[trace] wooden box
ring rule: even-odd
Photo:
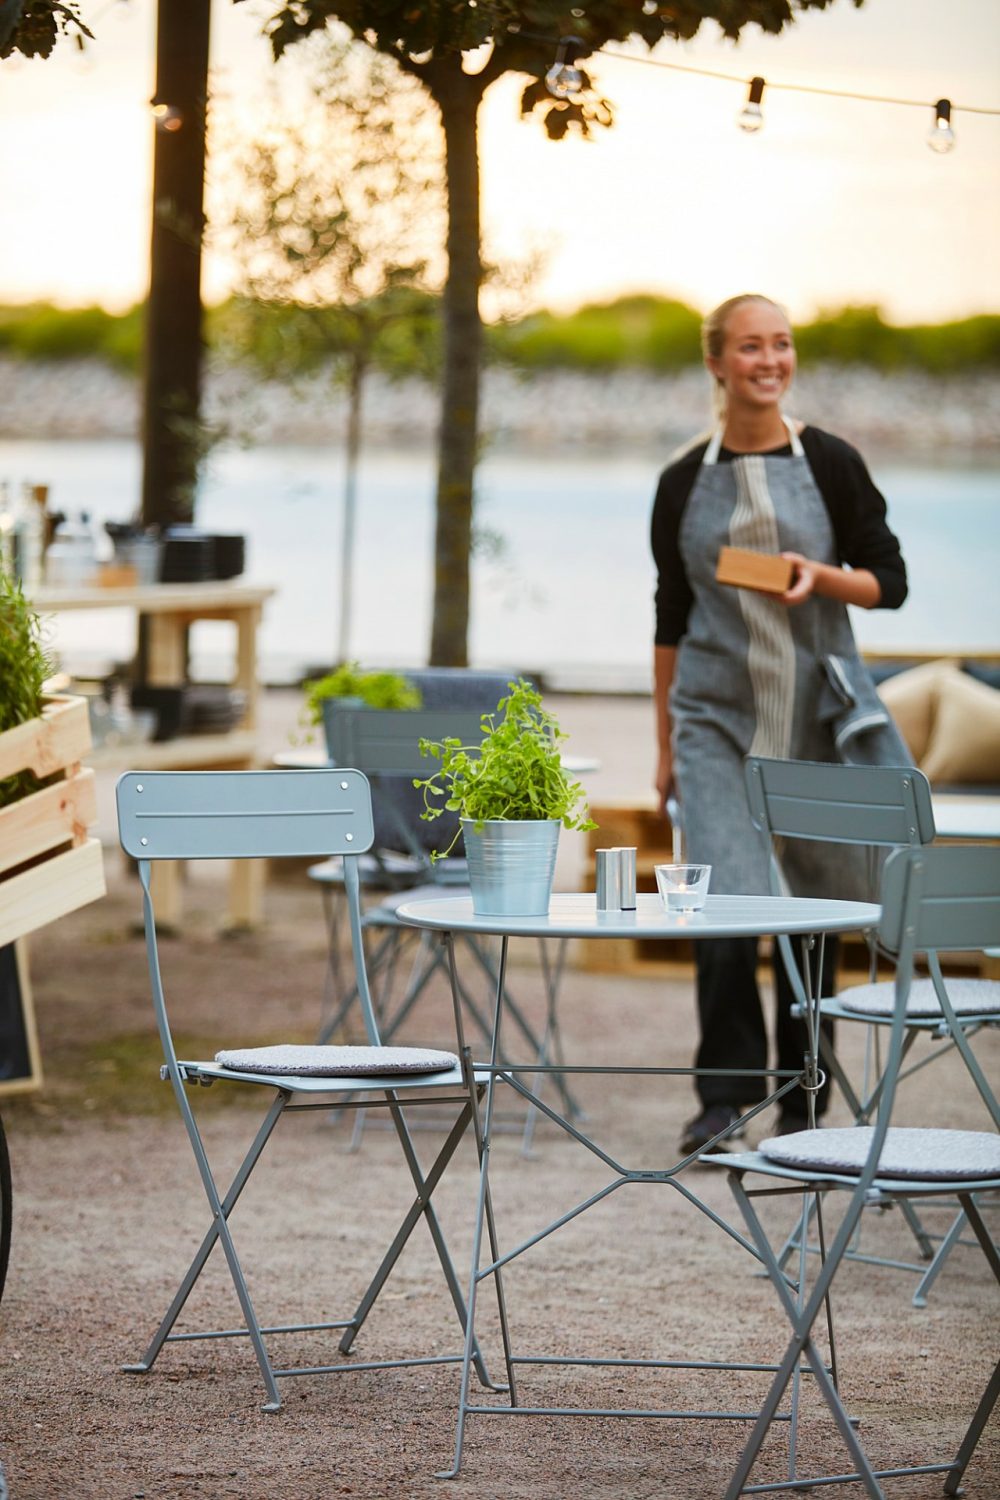
[[[784,594],[791,585],[794,574],[794,564],[786,559],[776,555],[762,553],[731,547],[721,547],[717,563],[716,582],[732,586],[746,588],[766,593]]]
[[[91,744],[87,704],[83,698],[54,697],[47,702],[42,715],[0,735],[0,780],[27,769],[50,784],[0,810],[0,947],[54,919],[105,894],[101,845],[87,834],[96,817],[94,773],[79,763]]]

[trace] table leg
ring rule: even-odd
[[[473,1353],[476,1346],[475,1318],[482,1252],[483,1229],[485,1223],[494,1267],[500,1258],[489,1183],[489,1161],[500,1038],[508,944],[507,936],[502,939],[490,1057],[491,1070],[486,1092],[485,1116],[481,1119],[471,1052],[464,1037],[461,991],[459,987],[452,934],[446,934],[443,940],[446,944],[456,1030],[462,1067],[472,1104],[473,1124],[480,1163],[480,1171],[467,1306],[466,1340],[463,1355],[454,1454],[451,1468],[438,1474],[441,1479],[457,1477],[461,1465]],[[493,1271],[511,1408],[518,1405],[509,1330],[501,1270],[497,1267]]]

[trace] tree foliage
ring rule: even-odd
[[[0,0],[0,58],[5,58],[17,52],[26,57],[48,58],[60,37],[72,37],[81,47],[85,38],[92,38],[93,34],[80,18],[77,0]]]
[[[213,213],[214,237],[237,267],[239,294],[227,310],[222,330],[232,352],[247,352],[270,374],[300,373],[339,357],[346,366],[390,365],[401,342],[413,357],[432,346],[438,303],[432,292],[440,275],[443,222],[439,135],[427,131],[422,91],[386,58],[323,34],[307,49],[303,64],[261,107],[263,122],[252,140],[222,156],[223,201]]]
[[[445,286],[441,424],[439,438],[434,603],[430,658],[433,663],[458,666],[466,663],[469,610],[469,562],[472,539],[473,483],[478,450],[478,419],[482,329],[478,298],[483,273],[480,244],[477,112],[485,90],[505,73],[525,75],[522,112],[539,112],[552,139],[613,123],[613,105],[598,95],[585,68],[580,91],[567,98],[552,98],[544,84],[558,38],[576,36],[576,64],[606,43],[638,38],[651,47],[665,39],[692,39],[706,20],[714,19],[725,36],[735,40],[749,23],[775,34],[805,9],[825,9],[833,0],[674,0],[665,6],[645,0],[593,0],[584,7],[551,0],[485,0],[480,5],[463,0],[289,0],[274,12],[265,28],[277,58],[336,19],[375,50],[393,57],[402,69],[419,79],[439,107],[445,138],[448,203],[448,274]]]

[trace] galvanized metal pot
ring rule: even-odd
[[[484,822],[478,833],[472,820],[461,819],[474,912],[479,915],[502,916],[530,916],[547,914],[552,888],[560,826],[560,820],[492,820]]]

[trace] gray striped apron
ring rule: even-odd
[[[819,562],[838,564],[833,526],[794,426],[787,419],[792,456],[746,455],[720,465],[721,429],[711,439],[682,517],[678,546],[693,596],[686,632],[680,643],[670,701],[675,771],[689,860],[712,864],[711,890],[717,893],[767,893],[767,848],[749,820],[742,761],[747,754],[828,762],[902,765],[912,760],[859,658],[845,605],[816,595],[791,608],[759,592],[717,585],[714,574],[721,545],[772,553],[794,551]],[[860,899],[871,894],[874,866],[866,853],[848,846],[789,840],[781,858],[793,893]]]

